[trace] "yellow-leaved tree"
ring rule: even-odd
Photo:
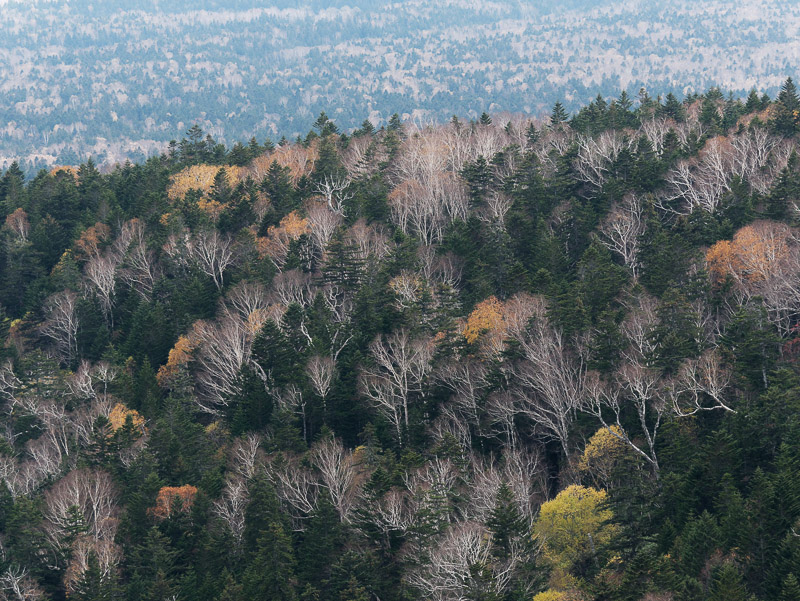
[[[630,453],[627,445],[621,438],[621,432],[618,426],[611,424],[610,428],[602,427],[590,438],[578,462],[578,469],[582,477],[590,479],[596,485],[603,488],[608,488],[619,471],[619,463]]]
[[[572,485],[561,491],[554,499],[543,504],[533,529],[535,539],[542,544],[544,558],[554,569],[554,577],[563,582],[569,572],[580,568],[597,555],[598,551],[610,543],[616,534],[616,527],[609,523],[612,517],[612,511],[604,506],[607,496],[606,492],[578,485]]]

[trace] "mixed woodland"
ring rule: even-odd
[[[422,126],[392,118],[382,129],[367,121],[347,135],[323,112],[307,135],[293,142],[220,144],[196,126],[160,156],[101,173],[93,163],[41,171],[30,179],[14,164],[0,178],[0,600],[397,601],[800,601],[800,157],[800,99],[790,78],[774,100],[754,92],[744,99],[727,98],[717,89],[686,98],[600,98],[571,115],[557,102],[548,120],[491,117]]]

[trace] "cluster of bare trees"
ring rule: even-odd
[[[108,473],[84,468],[72,471],[45,492],[44,526],[46,535],[57,556],[69,556],[70,560],[65,572],[65,584],[68,591],[73,590],[88,567],[90,553],[96,557],[101,571],[101,578],[109,578],[121,560],[121,549],[114,541],[118,524],[117,492]]]
[[[80,450],[88,447],[99,436],[108,436],[113,432],[97,430],[97,417],[109,418],[117,403],[108,392],[108,385],[116,376],[116,370],[104,361],[93,366],[84,360],[75,372],[63,381],[57,373],[47,371],[17,376],[10,362],[0,367],[0,392],[4,400],[4,410],[9,417],[16,418],[23,416],[35,417],[40,427],[40,435],[25,442],[24,453],[18,456],[3,456],[0,460],[0,476],[13,497],[32,495],[54,477],[75,466]],[[119,448],[119,457],[127,466],[144,447],[147,441],[146,430],[142,427],[131,447]],[[2,433],[12,447],[17,435],[9,423]]]
[[[671,212],[688,214],[697,209],[714,214],[720,209],[735,177],[748,182],[755,191],[764,194],[770,189],[775,179],[786,166],[788,159],[795,147],[792,142],[779,139],[762,129],[756,128],[730,137],[720,136],[709,139],[696,157],[680,161],[666,176],[666,186],[659,206]]]
[[[215,229],[207,229],[200,231],[193,235],[186,231],[179,235],[172,234],[163,248],[165,254],[177,264],[183,266],[193,266],[212,279],[217,289],[221,291],[224,283],[224,272],[234,263],[236,256],[233,241],[230,236],[222,234]]]

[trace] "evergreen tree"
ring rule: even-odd
[[[507,557],[511,550],[511,545],[516,541],[522,540],[527,535],[527,526],[525,518],[518,509],[513,493],[507,484],[503,482],[498,491],[494,507],[490,514],[487,524],[493,535],[493,544],[495,548],[495,554],[502,559]]]
[[[744,584],[743,579],[737,567],[731,563],[726,563],[717,569],[712,581],[711,591],[707,601],[750,601],[750,597]]]
[[[258,540],[258,549],[253,560],[244,573],[242,584],[245,595],[249,599],[261,599],[273,601],[298,601],[297,582],[295,574],[295,561],[292,550],[290,538],[279,523],[272,522],[262,534]]]
[[[558,127],[560,124],[565,123],[568,119],[568,114],[559,100],[554,105],[551,113],[550,120],[550,126],[554,128]]]

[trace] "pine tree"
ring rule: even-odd
[[[660,113],[665,116],[670,117],[680,122],[685,120],[685,113],[684,108],[680,101],[676,98],[674,94],[670,92],[667,96],[664,105],[660,108]]]
[[[738,568],[733,563],[724,563],[717,571],[712,580],[711,591],[707,601],[749,601],[750,597],[744,584],[743,579]]]
[[[72,593],[69,598],[78,601],[112,601],[115,597],[115,588],[113,580],[110,575],[104,577],[100,567],[96,553],[92,551],[88,555],[87,567],[81,576]]]
[[[243,589],[248,599],[270,601],[297,601],[298,597],[296,588],[295,563],[290,538],[279,523],[272,522],[258,540],[258,549],[252,562],[245,572],[243,579]]]
[[[786,577],[783,582],[782,588],[779,601],[800,601],[800,584],[794,574],[790,573]]]
[[[553,128],[557,128],[560,124],[565,123],[568,119],[568,114],[559,100],[554,105],[551,113],[550,122],[550,126]]]
[[[496,555],[501,558],[507,557],[510,552],[512,543],[525,537],[527,529],[526,520],[517,507],[513,492],[504,481],[498,490],[495,505],[491,512],[486,524],[493,534],[493,542]]]

